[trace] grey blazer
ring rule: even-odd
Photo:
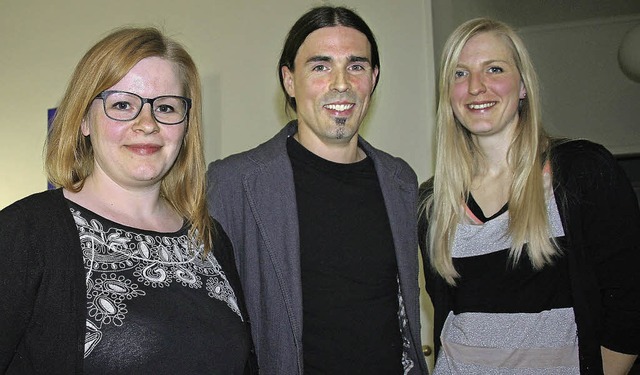
[[[297,123],[294,119],[270,140],[253,149],[210,163],[207,174],[209,211],[218,220],[232,241],[239,273],[246,301],[261,374],[303,374],[302,347],[302,299],[297,209],[292,168],[286,149],[286,139],[297,132]],[[408,322],[402,331],[409,348],[404,350],[413,364],[408,374],[426,374],[427,368],[421,349],[418,274],[417,213],[417,176],[406,162],[376,149],[361,138],[358,144],[373,161],[380,181],[394,240],[401,290]]]

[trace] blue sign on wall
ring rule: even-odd
[[[47,136],[48,136],[50,128],[51,128],[56,111],[56,108],[52,108],[47,110]],[[53,189],[56,187],[48,181],[47,184],[47,188],[49,189]]]

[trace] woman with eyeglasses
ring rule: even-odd
[[[201,133],[201,88],[196,66],[183,47],[154,28],[125,28],[116,30],[94,45],[79,62],[58,108],[46,144],[45,164],[48,178],[58,188],[29,196],[0,211],[0,373],[41,374],[105,373],[118,374],[243,374],[256,372],[249,327],[229,239],[219,225],[208,216],[205,201],[205,166]]]
[[[439,99],[437,113],[437,153],[434,177],[421,186],[422,214],[419,227],[427,290],[434,306],[435,374],[626,374],[640,350],[640,247],[638,243],[640,212],[632,187],[613,157],[603,146],[584,140],[562,140],[549,137],[542,128],[539,86],[532,62],[522,40],[509,25],[491,19],[479,18],[465,22],[452,33],[445,44],[440,67]]]

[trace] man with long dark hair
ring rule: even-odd
[[[324,6],[312,9],[296,22],[287,36],[278,67],[280,81],[288,107],[295,112],[297,119],[290,122],[272,139],[253,149],[211,164],[208,171],[210,210],[228,233],[235,249],[239,271],[246,297],[261,372],[268,374],[417,374],[427,372],[421,349],[420,333],[416,210],[417,204],[417,177],[406,162],[376,149],[357,135],[380,75],[380,62],[376,40],[368,25],[351,9]]]

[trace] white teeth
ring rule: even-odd
[[[493,102],[490,102],[492,103],[476,104],[470,104],[469,103],[468,108],[477,110],[478,109],[485,109],[493,106],[497,103]]]
[[[353,104],[328,104],[330,105],[325,105],[324,107],[331,110],[340,111],[345,111],[353,107],[355,105]]]

